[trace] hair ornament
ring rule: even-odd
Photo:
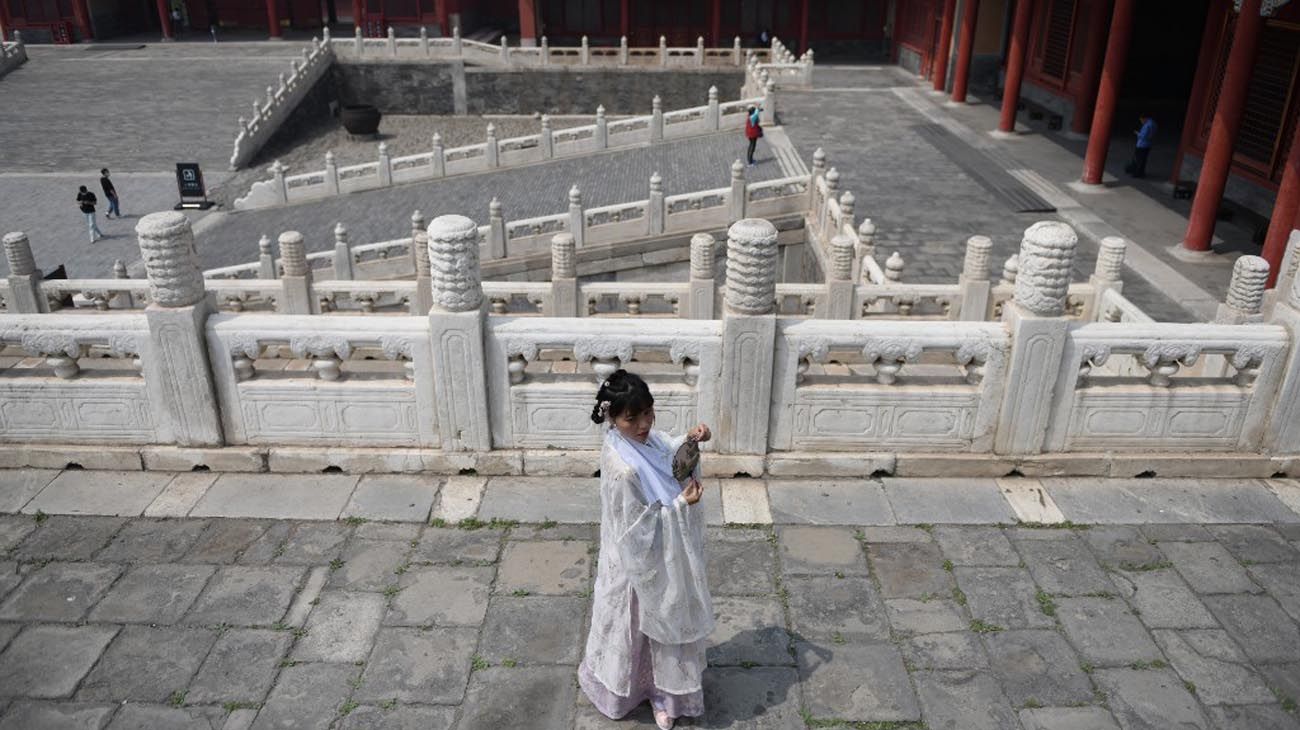
[[[609,410],[611,406],[611,402],[607,400],[599,402],[599,412],[602,419],[608,417]]]

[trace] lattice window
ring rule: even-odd
[[[1044,40],[1042,69],[1043,75],[1063,81],[1066,79],[1072,33],[1077,2],[1073,0],[1052,0],[1048,10]]]
[[[1256,164],[1268,176],[1272,177],[1279,161],[1277,152],[1284,146],[1281,139],[1295,82],[1297,62],[1300,57],[1300,33],[1295,29],[1268,24],[1262,32],[1249,86],[1241,125],[1235,147],[1236,154]]]

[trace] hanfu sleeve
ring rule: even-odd
[[[685,644],[703,639],[712,632],[714,621],[704,553],[703,514],[678,495],[669,506],[656,501],[648,505],[642,495],[636,472],[628,467],[613,476],[610,497],[615,500],[613,514],[616,546],[638,600],[640,631],[663,644]]]

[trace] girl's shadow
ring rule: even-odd
[[[800,694],[797,687],[800,680],[798,665],[809,675],[833,657],[831,650],[777,626],[742,631],[709,650],[710,665],[704,675],[705,715],[692,719],[684,718],[677,724],[682,727],[717,728],[781,728],[802,727]]]

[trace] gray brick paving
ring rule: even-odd
[[[181,518],[3,517],[13,581],[0,583],[0,727],[245,727],[613,728],[575,690],[574,677],[588,623],[595,532],[588,525],[562,529],[529,524],[468,529],[401,524]],[[783,729],[803,726],[801,716],[827,722],[922,722],[926,728],[1296,728],[1300,681],[1300,630],[1292,613],[1300,559],[1273,524],[1160,527],[1156,544],[1133,525],[1030,530],[992,525],[942,525],[890,529],[849,525],[830,527],[709,528],[708,541],[719,619],[705,677],[707,715],[696,726]],[[1248,581],[1204,582],[1209,567],[1242,569]],[[288,606],[301,600],[308,612],[301,630],[281,622]],[[318,596],[303,576],[313,569],[336,577]],[[168,553],[136,549],[154,539],[177,546]],[[1109,590],[1098,590],[1097,573],[1109,578]]]

